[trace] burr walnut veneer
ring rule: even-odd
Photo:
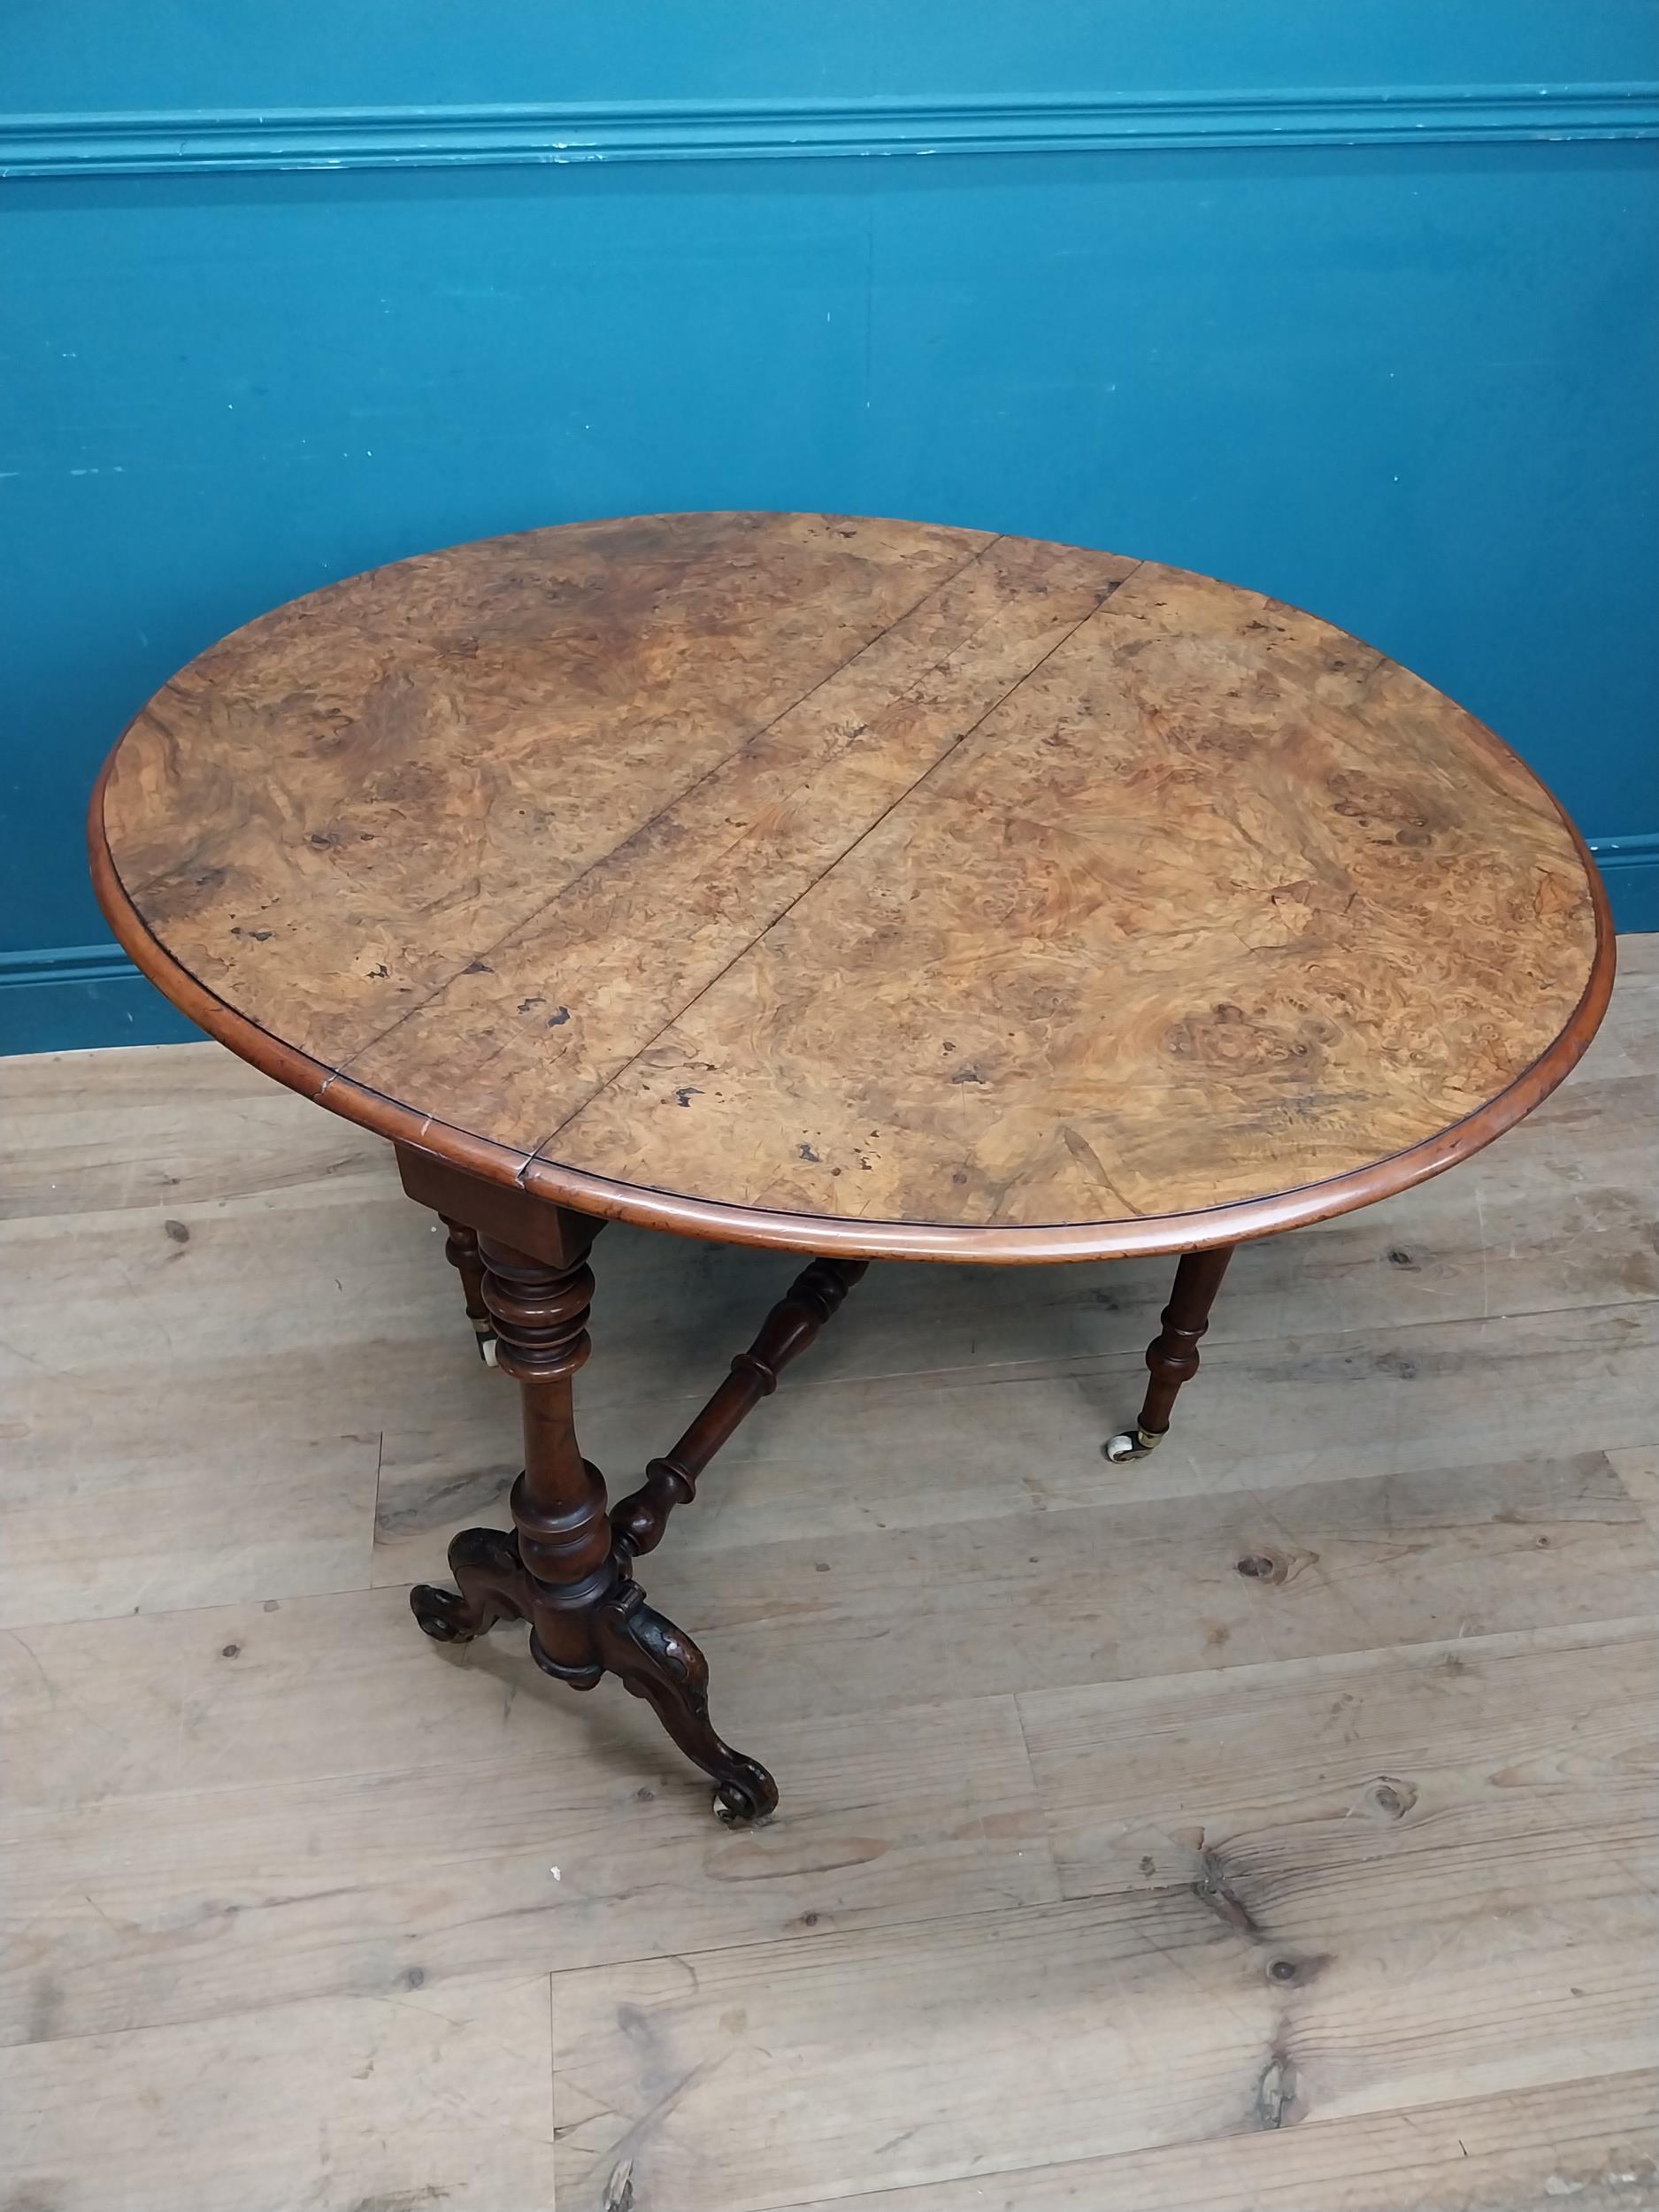
[[[393,1139],[410,1194],[442,1214],[480,1340],[523,1388],[526,1467],[512,1494],[513,1533],[469,1531],[450,1551],[460,1594],[421,1587],[412,1602],[428,1633],[465,1638],[505,1613],[528,1618],[539,1663],[580,1688],[611,1671],[651,1703],[737,1817],[776,1801],[771,1777],[712,1734],[696,1647],[646,1604],[632,1571],[725,1439],[877,1258],[1009,1262],[1181,1253],[1141,1417],[1108,1455],[1148,1450],[1164,1430],[1234,1244],[1377,1200],[1477,1150],[1538,1103],[1584,1051],[1608,999],[1613,959],[1603,897],[1580,840],[1536,780],[1488,731],[1422,680],[1325,622],[1258,595],[1147,561],[956,528],[834,516],[661,516],[566,526],[467,545],[351,578],[252,622],[187,666],[140,712],[111,756],[90,812],[91,865],[111,926],[142,971],[204,1028],[281,1081]],[[588,1248],[608,1217],[812,1257],[694,1425],[614,1509],[574,1438],[571,1379],[588,1352]]]

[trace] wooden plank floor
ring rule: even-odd
[[[749,1835],[718,1827],[703,1786],[616,1685],[579,1701],[536,1672],[518,1629],[449,1654],[418,1637],[403,1597],[463,1523],[501,1520],[516,1447],[513,1392],[478,1363],[436,1234],[400,1194],[387,1149],[204,1045],[5,1062],[0,1334],[5,1954],[0,1984],[0,2204],[19,2212],[1464,2212],[1655,2205],[1655,1504],[1659,1485],[1659,1270],[1654,1238],[1659,938],[1626,938],[1613,1015],[1582,1070],[1535,1118],[1478,1160],[1396,1202],[1240,1254],[1164,1450],[1112,1471],[1097,1445],[1131,1410],[1168,1263],[1025,1270],[874,1269],[832,1332],[723,1457],[643,1578],[710,1654],[718,1722],[780,1775],[780,1816]],[[599,1248],[595,1356],[579,1385],[588,1450],[625,1486],[742,1344],[791,1263],[611,1229]]]

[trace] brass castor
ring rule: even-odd
[[[1163,1432],[1154,1432],[1137,1426],[1133,1430],[1118,1432],[1107,1440],[1102,1448],[1104,1457],[1112,1463],[1121,1463],[1148,1455],[1163,1440]]]
[[[746,1777],[735,1777],[717,1786],[712,1794],[711,1808],[714,1816],[726,1827],[746,1828],[768,1820],[777,1803],[777,1788],[764,1770],[755,1767],[756,1782]]]

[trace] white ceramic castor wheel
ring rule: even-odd
[[[487,1366],[493,1368],[497,1366],[497,1340],[494,1331],[480,1330],[477,1340],[480,1356]]]
[[[1102,1448],[1104,1457],[1111,1463],[1121,1463],[1149,1455],[1162,1440],[1162,1434],[1136,1427],[1133,1431],[1119,1432],[1108,1439]]]

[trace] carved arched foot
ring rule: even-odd
[[[649,1701],[673,1741],[716,1782],[716,1814],[731,1824],[748,1823],[771,1815],[778,1802],[777,1785],[764,1767],[726,1745],[714,1731],[708,1717],[708,1667],[703,1654],[691,1638],[647,1604],[639,1585],[626,1579],[594,1616],[595,1649],[603,1664],[634,1694]]]
[[[416,1585],[410,1592],[411,1608],[419,1624],[428,1636],[443,1642],[465,1641],[486,1632],[503,1617],[521,1617],[525,1573],[512,1533],[488,1529],[472,1529],[459,1532],[449,1546],[448,1563],[459,1588],[458,1594],[431,1585]]]

